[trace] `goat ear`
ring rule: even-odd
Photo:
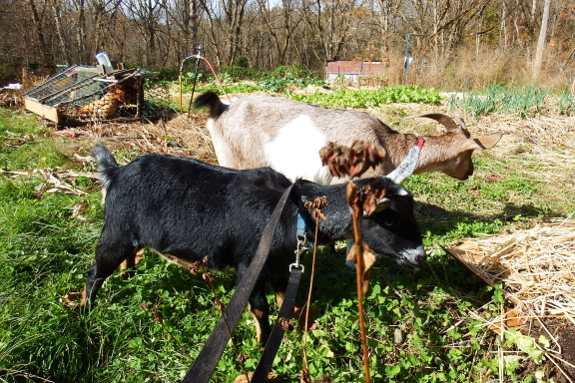
[[[502,136],[502,132],[498,132],[490,135],[478,138],[468,140],[468,149],[479,149],[483,150],[485,149],[489,149],[495,146],[500,140]]]
[[[419,146],[414,146],[408,153],[408,154],[402,163],[394,170],[385,177],[391,180],[397,184],[403,183],[406,179],[412,175],[418,163],[420,154],[420,150]]]
[[[457,130],[461,127],[465,129],[465,124],[463,123],[463,126],[460,125],[450,117],[444,114],[440,113],[427,113],[425,114],[415,115],[402,118],[401,121],[414,118],[428,118],[437,121],[445,127],[447,131]],[[459,121],[463,122],[462,120],[458,118],[458,123]]]
[[[374,212],[379,212],[385,210],[389,208],[391,204],[391,200],[387,197],[382,197],[378,202],[376,208]]]

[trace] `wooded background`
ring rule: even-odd
[[[178,68],[183,58],[197,52],[197,46],[202,45],[204,55],[218,68],[239,65],[271,70],[281,65],[300,64],[322,75],[327,62],[337,60],[369,60],[388,62],[390,83],[400,82],[406,35],[410,35],[409,55],[415,59],[409,82],[429,86],[472,88],[500,82],[511,83],[538,80],[550,86],[570,86],[575,73],[575,5],[572,0],[228,0],[1,0],[0,25],[0,78],[12,78],[15,67],[54,64],[96,64],[94,54],[105,50],[112,60],[157,71],[169,67]]]

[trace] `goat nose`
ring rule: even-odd
[[[423,265],[426,259],[427,255],[423,250],[422,253],[418,255],[417,260],[420,265]]]
[[[418,269],[422,267],[426,258],[426,253],[422,244],[420,246],[403,251],[403,262],[404,266],[409,268]]]
[[[419,268],[423,266],[426,259],[427,255],[423,246],[421,246],[417,248],[417,252],[415,254],[414,260],[414,264]]]

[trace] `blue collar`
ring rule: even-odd
[[[297,222],[297,231],[296,236],[297,234],[298,239],[303,238],[305,241],[306,233],[306,226],[307,226],[304,219],[300,213],[298,213]]]
[[[296,237],[298,241],[304,249],[310,249],[314,247],[314,243],[313,241],[309,241],[307,237],[307,225],[304,218],[300,212],[299,214],[298,212]]]

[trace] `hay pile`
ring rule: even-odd
[[[575,323],[575,221],[554,221],[540,224],[531,229],[464,242],[447,250],[451,253],[482,279],[492,285],[498,282],[503,282],[503,288],[508,297],[521,309],[533,312],[540,316],[552,316],[563,315]]]
[[[493,285],[498,282],[503,282],[506,295],[523,311],[527,311],[539,316],[564,316],[575,324],[575,221],[563,220],[542,223],[531,229],[464,242],[447,250],[487,283]]]
[[[473,312],[471,314],[482,321],[503,338],[503,332],[512,327],[536,339],[540,334],[553,342],[543,348],[542,344],[536,347],[561,373],[564,381],[575,382],[570,378],[575,372],[573,340],[571,330],[575,324],[575,220],[562,220],[541,222],[531,229],[470,240],[445,249],[491,286],[502,281],[505,297],[517,306],[512,310],[502,311],[500,316],[486,319]],[[500,376],[503,376],[503,352],[500,348]]]

